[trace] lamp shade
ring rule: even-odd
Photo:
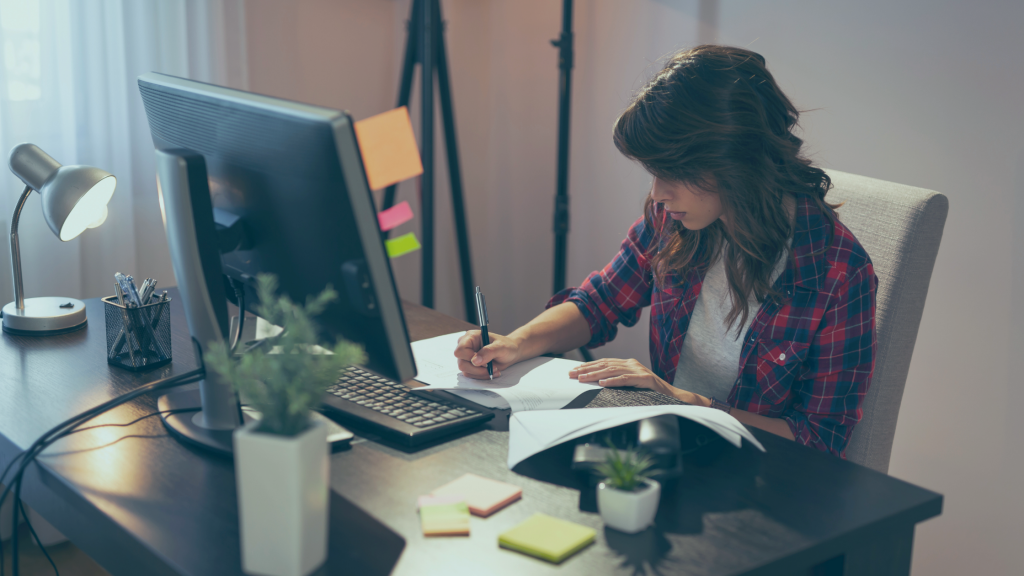
[[[44,218],[52,231],[64,242],[74,238],[103,217],[116,185],[116,177],[105,171],[94,167],[79,165],[63,166],[35,145],[31,144],[20,144],[11,151],[10,168],[24,183],[41,194]]]

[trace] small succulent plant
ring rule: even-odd
[[[632,450],[619,450],[609,442],[609,449],[606,461],[596,468],[596,472],[605,478],[605,483],[614,488],[625,491],[634,491],[645,483],[648,473],[652,471],[653,461],[650,457],[640,452]]]

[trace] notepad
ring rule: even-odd
[[[437,536],[470,535],[470,510],[465,502],[444,504],[429,504],[420,507],[421,526],[424,536]]]
[[[407,108],[403,106],[354,123],[354,128],[364,165],[368,182],[372,190],[378,190],[421,174],[423,169]]]
[[[540,513],[535,514],[515,527],[499,535],[499,546],[541,558],[554,563],[559,563],[582,549],[594,541],[596,533],[594,529]]]
[[[396,238],[388,239],[385,243],[386,250],[390,258],[395,258],[419,249],[421,246],[412,231]]]
[[[388,231],[412,219],[413,215],[411,208],[407,200],[378,213],[378,218],[379,226],[382,232]]]
[[[471,473],[467,473],[459,478],[433,491],[432,497],[460,496],[464,498],[471,512],[477,516],[486,517],[513,502],[521,498],[522,492],[519,487],[503,482],[479,476]]]

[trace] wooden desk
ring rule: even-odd
[[[407,452],[364,438],[332,457],[331,552],[322,574],[674,574],[908,574],[915,523],[940,514],[943,496],[756,430],[768,453],[730,448],[700,461],[688,461],[684,478],[666,486],[656,527],[633,537],[602,528],[591,490],[580,491],[578,480],[567,470],[568,451],[557,448],[526,461],[513,472],[506,469],[507,417],[500,415],[485,429],[417,452]],[[170,437],[155,416],[127,428],[108,427],[76,434],[51,448],[26,475],[22,498],[113,575],[241,575],[233,464],[185,446]],[[106,365],[102,303],[97,299],[86,301],[90,326],[81,332],[47,338],[0,336],[0,468],[48,429],[70,416],[149,381],[190,370],[196,366],[179,301],[172,302],[173,363],[154,372],[136,375]],[[473,518],[470,538],[422,538],[415,498],[468,471],[518,484],[524,499],[486,519]],[[538,510],[598,529],[597,543],[558,566],[497,547],[497,535]],[[406,302],[406,319],[413,340],[470,328],[468,324]],[[144,398],[106,414],[93,423],[123,423],[155,411],[155,398]]]

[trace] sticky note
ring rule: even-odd
[[[559,563],[582,549],[594,541],[596,533],[595,529],[540,513],[535,514],[515,527],[499,535],[499,546],[541,558],[550,562]]]
[[[471,512],[476,515],[485,517],[521,498],[522,492],[520,488],[510,484],[468,473],[455,480],[433,491],[432,495],[436,497],[451,496],[460,496],[464,498]]]
[[[385,245],[389,257],[394,258],[419,249],[421,246],[414,234],[411,232],[404,235],[386,241]]]
[[[440,496],[427,495],[423,496],[420,496],[418,500],[418,508],[421,508],[425,506],[434,506],[439,505],[454,504],[462,502],[465,502],[465,498],[460,495]]]
[[[378,190],[421,174],[423,170],[421,161],[407,108],[403,106],[354,123],[354,128],[368,181],[371,190]]]
[[[378,214],[378,219],[381,231],[386,232],[412,219],[413,215],[412,211],[407,201],[401,203],[379,213]]]
[[[470,531],[470,512],[465,502],[451,504],[429,505],[420,508],[421,526],[424,536],[461,535],[468,535]]]

